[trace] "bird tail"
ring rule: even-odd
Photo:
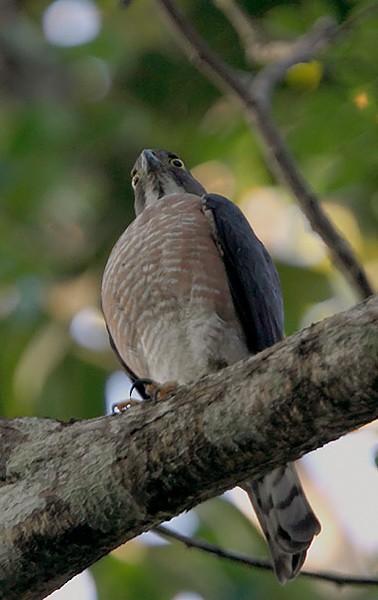
[[[270,473],[260,478],[243,482],[242,488],[246,491],[251,501],[266,538],[272,558],[275,572],[279,581],[283,584],[298,574],[305,560],[308,549],[314,536],[320,532],[321,526],[311,508],[302,488],[295,466],[291,463],[274,470]]]

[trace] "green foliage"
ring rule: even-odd
[[[98,1],[103,25],[97,37],[85,44],[68,47],[54,46],[45,39],[41,21],[49,2],[42,0],[35,2],[6,3],[0,10],[0,256],[0,378],[0,409],[3,416],[28,415],[89,418],[104,412],[104,388],[107,375],[118,366],[108,350],[83,347],[70,334],[70,322],[81,307],[99,307],[100,277],[111,247],[133,216],[133,200],[129,180],[130,169],[142,148],[164,147],[179,153],[190,166],[216,159],[228,167],[235,176],[235,202],[250,188],[274,185],[282,193],[264,161],[259,141],[251,134],[237,106],[220,98],[219,93],[187,62],[151,1],[136,0],[128,10],[122,10],[115,0]],[[377,16],[371,15],[355,23],[320,60],[322,79],[301,87],[287,79],[276,92],[274,100],[276,118],[304,174],[322,197],[346,207],[359,230],[358,250],[361,259],[378,272],[378,244],[375,236],[378,224],[377,183]],[[269,573],[252,570],[173,545],[125,551],[125,560],[111,555],[92,567],[101,600],[137,598],[168,599],[183,589],[195,591],[207,600],[262,598],[328,598],[329,589],[301,580],[282,589]],[[277,257],[286,304],[286,329],[289,334],[299,328],[307,308],[334,296],[343,307],[352,300],[329,265],[297,266]],[[332,14],[343,20],[365,4],[358,2],[277,2],[247,2],[243,3],[268,36],[290,40],[305,32],[318,16]],[[254,528],[236,509],[221,500],[199,507],[199,536],[245,552],[266,551]],[[238,68],[246,68],[234,31],[211,3],[203,1],[183,3],[191,19],[211,44]],[[358,594],[359,598],[373,598],[371,591]]]

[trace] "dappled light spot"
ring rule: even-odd
[[[75,342],[85,348],[96,351],[103,351],[109,348],[108,336],[101,311],[95,307],[87,306],[76,313],[71,322],[70,327],[70,332],[71,336]]]
[[[97,102],[105,98],[111,88],[112,80],[110,68],[107,62],[94,56],[86,56],[78,60],[72,65],[71,72],[76,83],[75,90],[75,94],[78,99],[88,103]]]
[[[135,565],[141,563],[146,560],[147,548],[141,544],[137,542],[138,538],[134,538],[116,548],[110,553],[112,558],[114,558],[123,563],[131,565]]]
[[[35,334],[31,337],[20,357],[14,372],[13,384],[15,396],[20,404],[22,410],[26,411],[30,409],[41,394],[44,385],[48,377],[57,367],[66,356],[69,346],[69,338],[64,328],[59,326],[54,323],[50,323],[37,330]]]
[[[209,106],[201,121],[201,129],[205,132],[214,135],[221,133],[222,137],[228,131],[233,130],[239,121],[240,117],[239,113],[234,103],[230,99],[229,97],[222,96]]]
[[[300,322],[300,328],[307,327],[313,323],[318,322],[324,319],[342,311],[346,309],[347,307],[343,301],[338,297],[334,297],[321,302],[320,302],[309,307],[304,314]]]
[[[185,590],[186,591],[180,591],[177,595],[173,596],[171,600],[204,600],[202,596],[194,592]]]
[[[132,383],[123,370],[119,370],[110,374],[105,383],[105,394],[106,414],[112,414],[112,406],[117,403],[123,402],[129,398]],[[133,390],[133,397],[139,397],[137,390]]]
[[[78,277],[62,281],[56,282],[51,286],[45,299],[44,305],[49,314],[56,320],[69,321],[74,317],[76,313],[87,306],[94,305],[98,302],[98,280],[94,274],[90,272],[86,272]]]
[[[378,289],[378,258],[377,260],[373,260],[369,261],[364,265],[368,276],[373,285],[373,286],[377,291]]]
[[[58,590],[54,591],[52,594],[45,598],[45,600],[93,600],[97,600],[98,596],[94,580],[92,576],[88,570],[85,571],[74,577]]]
[[[208,193],[214,193],[219,194],[231,199],[233,197],[235,190],[235,179],[233,174],[229,167],[220,161],[209,161],[196,166],[191,171],[194,177],[199,180]]]
[[[353,102],[357,108],[361,110],[365,109],[369,104],[369,99],[367,93],[364,91],[359,92],[361,93],[356,94],[353,98]]]
[[[322,204],[322,206],[326,214],[352,246],[354,250],[360,250],[362,244],[361,233],[355,217],[349,208],[340,203],[332,201],[327,201]]]
[[[267,187],[251,188],[241,199],[240,206],[246,216],[250,222],[256,234],[264,243],[274,258],[282,262],[298,266],[313,266],[321,262],[325,257],[325,250],[324,245],[319,236],[311,230],[310,225],[297,205],[291,203],[285,193],[279,188],[265,186]]]
[[[42,23],[45,35],[49,42],[55,45],[69,47],[87,43],[94,39],[99,33],[101,26],[100,14],[96,6],[91,0],[55,0],[44,12]]]
[[[191,510],[190,511],[179,515],[162,524],[166,525],[171,529],[185,536],[192,536],[198,527],[199,521],[195,511]],[[140,543],[148,546],[165,545],[171,543],[166,539],[153,532],[146,532],[136,538]]]
[[[87,256],[91,251],[93,243],[93,220],[98,208],[97,201],[101,203],[101,185],[95,176],[91,176],[83,170],[72,170],[55,185],[49,187],[43,197],[38,211],[39,225],[44,234],[45,243],[49,245],[52,254],[71,261],[80,259]]]
[[[339,543],[337,551],[340,558],[336,560],[340,568],[350,567],[350,572],[361,573],[369,555],[377,554],[378,548],[378,522],[376,515],[378,488],[377,470],[374,459],[377,441],[377,425],[373,423],[357,431],[350,434],[307,455],[304,460],[318,491],[328,502],[328,515],[320,515],[324,527],[318,542],[324,537],[325,547],[334,537]],[[339,536],[332,536],[332,523],[338,527]],[[324,557],[319,556],[319,566],[325,568]],[[333,510],[333,515],[329,510],[329,505]],[[344,540],[340,539],[340,535],[344,536]]]
[[[148,547],[167,546],[172,542],[152,531],[149,531],[142,534],[120,546],[112,552],[112,556],[123,562],[130,563],[137,563],[145,558],[145,553]],[[168,525],[171,529],[185,536],[192,536],[195,532],[199,523],[196,512],[192,510],[186,513],[182,513],[163,525]]]

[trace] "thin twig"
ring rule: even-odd
[[[374,2],[355,11],[341,24],[340,28],[344,31],[348,31],[355,27],[362,21],[368,18],[376,16],[378,13],[378,2]]]
[[[261,33],[255,23],[248,14],[243,7],[239,6],[234,0],[213,0],[214,5],[223,13],[233,27],[237,34],[244,51],[247,60],[252,64],[268,64],[284,57],[292,52],[293,43],[284,41],[272,41],[266,42],[262,40]]]
[[[334,19],[329,17],[322,17],[315,22],[312,27],[306,34],[299,37],[292,47],[292,51],[282,57],[273,64],[268,66],[257,75],[253,83],[253,89],[254,93],[262,104],[269,104],[270,97],[276,85],[283,80],[288,70],[296,64],[308,62],[313,59],[315,55],[324,50],[335,40],[340,31],[339,27]]]
[[[171,0],[157,0],[191,60],[213,80],[219,88],[232,94],[244,107],[248,116],[254,123],[264,144],[269,164],[298,200],[313,229],[319,234],[328,247],[333,261],[362,299],[368,297],[374,292],[362,267],[358,262],[349,244],[330,221],[322,209],[318,198],[301,174],[274,121],[270,104],[270,94],[277,82],[282,79],[289,68],[297,63],[308,61],[318,52],[331,43],[338,33],[339,29],[331,19],[323,19],[318,21],[307,35],[301,37],[295,51],[290,57],[267,67],[257,77],[251,86],[247,86],[236,71],[228,66],[203,40]]]
[[[273,571],[270,561],[253,557],[221,548],[215,545],[205,541],[191,538],[181,534],[165,526],[161,525],[153,528],[152,531],[164,537],[177,540],[189,548],[195,548],[205,552],[225,559],[252,567]],[[378,579],[372,578],[361,578],[327,571],[321,572],[301,571],[300,576],[308,577],[320,580],[327,581],[340,585],[378,586]]]

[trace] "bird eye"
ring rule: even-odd
[[[178,158],[171,158],[169,161],[169,163],[173,166],[184,169],[185,168],[184,164],[182,160]]]
[[[135,173],[132,177],[131,184],[132,182],[132,187],[135,188],[139,180],[139,178],[140,178],[138,173]]]

